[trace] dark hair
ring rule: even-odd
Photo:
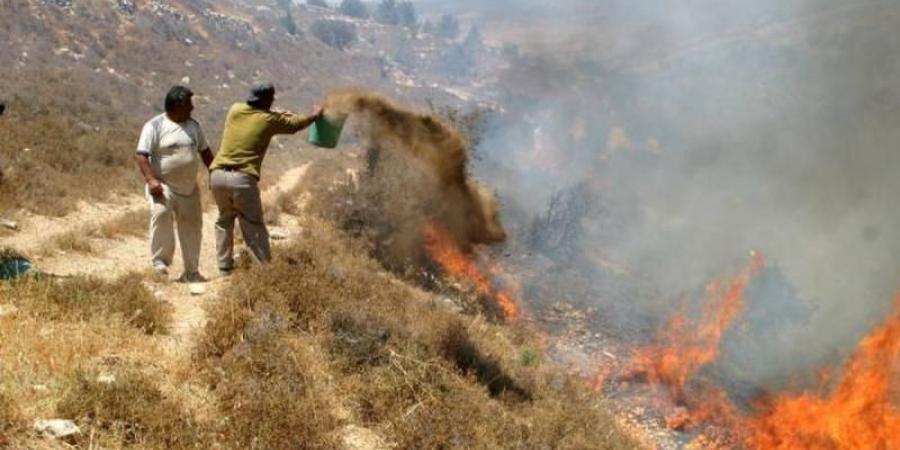
[[[193,92],[187,87],[176,85],[169,90],[165,98],[165,111],[170,112],[193,96]]]
[[[265,109],[271,106],[274,102],[273,98],[269,98],[267,99],[261,99],[257,101],[247,101],[246,103],[250,106],[257,109]]]

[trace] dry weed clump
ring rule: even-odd
[[[110,239],[122,236],[127,236],[142,237],[147,235],[148,231],[148,226],[149,212],[143,208],[128,211],[110,220],[103,223],[98,228],[87,231],[91,236],[99,238]]]
[[[75,419],[83,429],[100,432],[99,436],[92,437],[102,445],[123,446],[137,446],[147,448],[200,448],[202,429],[179,406],[166,398],[153,380],[134,367],[124,367],[107,374],[99,370],[79,369],[70,377],[68,389],[57,405],[58,412],[61,416]]]
[[[499,361],[495,358],[482,352],[471,339],[465,327],[460,323],[456,323],[445,330],[440,342],[442,355],[454,364],[462,372],[474,376],[478,383],[486,387],[491,397],[499,397],[506,394],[520,401],[528,401],[532,399],[532,395],[515,381],[502,369]]]
[[[0,448],[6,445],[8,438],[7,433],[11,434],[20,424],[20,419],[16,406],[8,396],[1,392],[0,393]]]
[[[45,256],[49,256],[58,251],[88,254],[94,253],[94,249],[91,243],[89,234],[79,229],[66,232],[55,236],[46,244],[41,248],[40,253]]]
[[[48,320],[77,321],[88,321],[100,319],[114,319],[139,329],[148,334],[164,333],[171,318],[171,311],[165,304],[157,300],[144,286],[140,275],[130,274],[110,282],[95,278],[81,276],[59,280],[41,277],[35,279],[27,278],[11,283],[0,284],[0,297],[7,298],[16,306]]]
[[[219,399],[219,409],[224,423],[219,433],[233,448],[284,449],[330,449],[338,447],[335,432],[338,422],[334,415],[333,395],[328,387],[328,364],[319,358],[309,340],[274,329],[257,329],[246,341],[236,346],[216,363],[215,391]]]
[[[537,356],[523,360],[523,347],[540,348],[528,332],[486,322],[483,318],[466,318],[436,307],[426,293],[418,292],[387,274],[355,242],[325,228],[311,228],[304,240],[278,251],[272,264],[252,267],[234,274],[224,300],[209,311],[210,319],[197,353],[217,396],[221,413],[227,420],[226,440],[239,446],[261,448],[330,448],[341,422],[334,417],[333,404],[349,406],[351,419],[380,433],[399,448],[634,448],[586,391],[568,387],[565,376],[555,374],[540,364]]]
[[[22,208],[46,215],[61,216],[75,209],[79,200],[107,198],[115,192],[139,192],[140,179],[135,175],[130,153],[122,150],[134,147],[141,122],[128,114],[120,114],[98,100],[110,97],[110,92],[104,92],[99,83],[91,82],[92,74],[83,71],[46,67],[38,74],[19,74],[5,81],[18,87],[16,95],[10,100],[8,113],[0,123],[0,135],[4,136],[0,149],[0,160],[4,161],[4,181],[0,186],[0,210]]]

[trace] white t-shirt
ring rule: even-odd
[[[196,188],[196,177],[201,161],[200,152],[208,148],[208,144],[198,122],[192,119],[181,123],[172,122],[165,114],[161,114],[148,121],[143,127],[137,149],[137,153],[149,156],[150,163],[153,175],[178,195],[191,195]]]

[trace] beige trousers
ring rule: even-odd
[[[162,262],[167,266],[171,265],[175,249],[175,236],[173,228],[173,220],[177,225],[178,240],[181,249],[185,273],[194,273],[198,271],[202,236],[202,209],[199,188],[195,188],[193,193],[188,196],[179,195],[171,190],[168,186],[164,186],[164,195],[160,197],[154,197],[147,194],[150,202],[150,238],[151,256],[153,262]]]
[[[235,218],[239,220],[244,241],[258,262],[268,262],[271,258],[269,235],[263,217],[263,212],[257,178],[239,171],[227,171],[219,169],[212,172],[210,182],[213,195],[218,207],[219,213],[215,226],[218,266],[220,270],[230,270],[234,267],[233,250],[234,226]]]

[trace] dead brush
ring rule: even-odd
[[[364,366],[377,366],[385,364],[389,358],[387,345],[393,334],[391,330],[376,317],[370,315],[347,313],[338,313],[331,318],[329,349],[333,356],[342,363],[344,370],[352,371]]]
[[[154,448],[197,448],[201,441],[202,429],[194,420],[184,413],[178,405],[166,399],[154,381],[135,367],[124,367],[109,373],[94,369],[77,369],[68,381],[69,386],[57,406],[58,413],[63,417],[75,418],[82,427],[100,431],[99,435],[92,438],[107,446],[136,446]]]
[[[131,210],[119,215],[108,221],[102,223],[99,227],[87,231],[88,234],[94,237],[108,239],[112,239],[121,236],[125,236],[142,237],[147,235],[148,229],[149,212],[145,209],[141,209]]]
[[[332,448],[340,424],[329,405],[336,402],[351,406],[351,416],[361,424],[378,430],[398,448],[633,448],[599,407],[579,391],[561,387],[568,378],[554,375],[540,364],[522,362],[522,346],[538,347],[525,330],[487,323],[482,318],[468,319],[435,307],[425,292],[417,291],[384,272],[360,245],[325,226],[306,226],[317,222],[307,218],[303,240],[277,250],[274,261],[266,266],[251,266],[232,275],[232,284],[222,296],[226,299],[209,310],[209,320],[197,355],[217,395],[221,415],[229,419],[220,434],[228,445],[243,448]]]
[[[79,229],[62,233],[51,238],[48,243],[44,244],[39,252],[44,256],[50,256],[59,251],[87,254],[94,254],[94,249],[91,243],[89,233]]]
[[[12,400],[0,391],[0,448],[1,448],[8,443],[9,436],[21,425],[18,410]]]
[[[88,321],[100,319],[113,319],[141,330],[147,334],[155,334],[164,333],[171,319],[171,310],[159,301],[144,287],[140,275],[130,274],[111,282],[93,278],[80,276],[61,280],[39,277],[35,279],[27,278],[10,283],[0,284],[0,297],[8,298],[18,307],[31,312],[35,315],[49,320],[72,321]]]
[[[287,449],[329,449],[339,447],[335,433],[338,423],[334,415],[333,394],[328,387],[328,364],[315,353],[314,343],[304,338],[286,333],[276,325],[251,332],[245,342],[235,346],[219,360],[215,362],[214,388],[218,396],[218,407],[225,422],[219,432],[230,448]]]
[[[412,341],[393,350],[389,363],[352,378],[353,382],[348,388],[354,392],[358,411],[365,422],[373,426],[378,425],[391,430],[390,438],[397,443],[398,448],[514,448],[516,440],[504,440],[504,431],[515,424],[515,420],[506,413],[500,403],[494,402],[480,386],[470,383],[430,350]]]
[[[445,330],[440,341],[440,348],[441,354],[455,365],[463,373],[473,376],[478,383],[486,387],[491,397],[504,397],[520,401],[529,401],[533,399],[531,393],[521,386],[503,370],[499,361],[495,358],[485,354],[479,349],[469,336],[467,330],[462,323],[456,322]]]

